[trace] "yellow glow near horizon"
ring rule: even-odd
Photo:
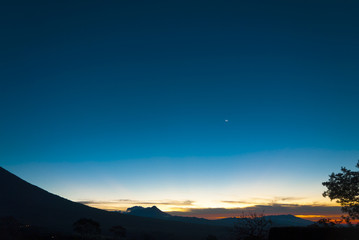
[[[156,206],[163,212],[181,212],[185,217],[187,212],[189,216],[196,216],[211,219],[215,219],[231,217],[237,217],[240,215],[237,210],[249,208],[253,207],[254,210],[258,206],[266,206],[268,207],[273,206],[273,210],[278,206],[285,208],[291,208],[292,214],[298,217],[310,220],[315,220],[326,217],[335,218],[340,217],[329,213],[328,214],[322,213],[319,214],[314,211],[312,214],[307,212],[303,213],[296,211],[295,208],[303,206],[308,207],[308,206],[313,207],[313,211],[317,207],[336,207],[339,205],[326,199],[320,199],[323,201],[311,201],[308,199],[284,198],[280,199],[275,199],[275,201],[268,197],[254,198],[247,202],[245,201],[212,201],[206,200],[198,201],[175,201],[171,200],[153,201],[148,200],[144,201],[121,200],[115,201],[102,201],[85,203],[89,206],[110,211],[125,211],[129,208],[135,206],[149,207]],[[223,213],[210,213],[212,209],[223,209]],[[200,209],[208,210],[207,214],[205,210],[201,213],[196,214],[192,211]],[[283,214],[283,213],[272,211],[268,214],[272,215]]]
[[[303,218],[307,218],[305,219],[312,218],[323,218],[328,216],[322,215],[295,215],[296,217]]]

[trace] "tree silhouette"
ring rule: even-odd
[[[341,204],[342,208],[342,212],[347,213],[352,220],[359,219],[359,171],[355,171],[349,170],[342,166],[341,172],[336,174],[334,173],[328,176],[330,177],[328,181],[322,183],[327,189],[323,194],[324,197],[328,197],[332,200],[336,200],[336,202]],[[359,160],[356,166],[359,169]]]
[[[267,239],[269,231],[270,228],[272,223],[271,220],[266,219],[263,213],[262,214],[252,213],[242,213],[242,215],[239,219],[239,223],[235,226],[234,231],[237,235],[237,239],[240,240],[242,239],[247,240],[262,240]]]
[[[310,227],[318,227],[333,228],[339,226],[346,221],[342,218],[338,219],[325,218],[322,218],[318,220],[315,223],[310,225]]]
[[[92,239],[98,236],[101,232],[99,223],[91,219],[83,218],[81,218],[73,224],[73,228],[75,232],[79,233],[81,235],[82,239]]]
[[[110,228],[110,231],[114,234],[114,238],[117,239],[125,238],[126,236],[126,229],[123,227],[119,225],[115,226],[114,226]]]

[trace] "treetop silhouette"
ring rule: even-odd
[[[336,202],[341,204],[342,208],[342,212],[347,213],[352,220],[359,219],[359,171],[353,171],[346,168],[342,167],[340,173],[333,173],[328,177],[330,177],[328,181],[322,183],[327,189],[323,194],[324,197],[328,197],[332,200],[336,200]],[[359,169],[359,160],[356,166]]]

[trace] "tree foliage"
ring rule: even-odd
[[[324,197],[328,197],[332,200],[336,200],[336,202],[341,204],[343,212],[348,214],[351,219],[359,219],[359,171],[355,171],[349,170],[342,166],[340,173],[333,173],[328,177],[330,177],[328,181],[322,183],[327,189],[323,194]],[[359,169],[359,160],[356,166]]]

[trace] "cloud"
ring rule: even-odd
[[[276,196],[272,198],[252,198],[248,200],[245,201],[241,200],[238,201],[226,200],[221,201],[222,203],[238,205],[239,204],[248,204],[253,205],[251,204],[262,205],[270,205],[280,203],[286,203],[295,201],[295,202],[306,199],[307,198],[301,197],[290,197]]]
[[[249,207],[239,208],[184,208],[179,211],[167,212],[171,215],[197,217],[209,218],[232,217],[240,216],[244,212],[253,212],[262,213],[262,212],[266,215],[285,215],[289,214],[296,215],[316,215],[335,216],[341,214],[341,207],[320,205],[309,205],[287,204],[272,204],[270,205],[257,205]]]
[[[100,201],[94,201],[90,200],[78,201],[78,203],[89,205],[105,205],[122,204],[141,205],[167,205],[184,206],[188,206],[192,205],[195,201],[187,200],[183,201],[173,200],[164,200],[146,201],[142,201],[130,199],[116,199],[118,200]]]
[[[300,197],[274,197],[274,202],[283,201],[294,201],[303,200],[306,198]]]
[[[223,200],[222,203],[233,204],[234,208],[195,208],[195,201],[187,200],[182,201],[174,200],[161,200],[145,201],[130,199],[120,199],[105,201],[95,201],[87,200],[78,202],[80,203],[108,210],[115,210],[122,209],[134,206],[142,206],[146,207],[155,205],[158,206],[170,206],[169,209],[176,205],[176,211],[166,212],[172,215],[194,217],[199,217],[211,219],[240,216],[244,213],[263,213],[266,215],[286,215],[288,214],[302,216],[326,216],[328,217],[341,215],[341,207],[337,206],[333,206],[323,205],[316,203],[304,205],[293,203],[306,198],[292,197],[288,197],[278,196],[278,197],[263,199],[251,199],[248,201],[240,201]],[[257,204],[252,206],[242,207],[234,206],[237,204],[253,204],[256,200]]]
[[[222,203],[235,204],[250,204],[254,202],[246,201],[221,201]]]

